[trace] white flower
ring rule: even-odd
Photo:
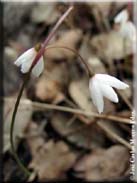
[[[128,21],[129,17],[128,11],[125,9],[119,13],[115,18],[115,20],[114,18],[115,23],[122,23],[123,24]]]
[[[118,32],[125,38],[130,40],[132,44],[132,49],[134,53],[136,50],[136,34],[137,36],[136,28],[133,22],[129,20],[129,14],[127,10],[126,9],[122,11],[115,17],[114,22],[116,23],[120,23],[120,27]]]
[[[121,26],[119,31],[121,35],[125,38],[127,38],[132,41],[133,44],[136,44],[136,28],[134,24],[130,21],[128,21],[122,25]]]
[[[118,97],[116,93],[112,87],[116,88],[117,89],[125,89],[130,86],[128,86],[128,85],[114,77],[106,74],[96,74],[90,79],[89,83],[89,87],[91,95],[92,100],[94,105],[96,106],[99,113],[103,112],[104,104],[103,97],[105,97],[112,101],[113,102],[117,103],[118,101]]]
[[[23,73],[27,73],[29,70],[35,57],[36,57],[37,52],[36,52],[35,48],[30,48],[32,49],[29,49],[20,56],[19,57],[14,63],[16,65],[21,67],[21,72]],[[44,63],[43,56],[41,56],[41,57],[37,63],[33,68],[32,70],[32,74],[37,77],[41,74],[44,69]]]

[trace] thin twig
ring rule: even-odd
[[[129,143],[125,140],[119,136],[115,133],[102,123],[101,122],[97,122],[97,125],[103,130],[110,136],[114,139],[116,140],[130,149],[132,149],[130,143]]]
[[[99,114],[94,112],[90,112],[78,109],[74,109],[69,107],[56,105],[52,104],[42,103],[31,101],[27,99],[21,99],[21,101],[20,102],[25,105],[31,106],[38,109],[43,109],[43,110],[47,109],[50,110],[54,110],[66,112],[77,114],[81,114],[82,115],[87,116],[91,117],[90,116],[102,119],[111,120],[117,122],[128,124],[133,124],[130,119],[126,118],[124,118],[117,116],[106,114]],[[11,97],[5,97],[4,100],[9,102],[13,102],[15,99]]]
[[[126,95],[121,92],[123,91],[118,91],[117,89],[117,92],[119,95],[127,105],[131,111],[133,111],[133,107],[131,103],[128,99]]]

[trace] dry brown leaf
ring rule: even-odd
[[[33,137],[27,140],[32,154],[32,160],[29,166],[31,168],[38,174],[39,180],[40,181],[48,180],[51,179],[55,179],[59,178],[59,179],[65,175],[64,173],[70,168],[71,168],[75,161],[77,156],[72,151],[71,153],[67,145],[63,142],[58,142],[54,143],[52,140],[46,143],[42,138],[43,137]],[[35,127],[33,128],[38,128],[36,127]]]
[[[51,45],[56,46],[64,46],[68,47],[72,49],[76,49],[77,45],[82,38],[82,34],[81,30],[77,29],[73,29],[75,30],[64,31],[66,32],[62,33],[61,37]],[[73,52],[70,51],[65,49],[55,48],[54,49],[50,49],[45,52],[45,58],[47,59],[54,60],[67,59],[71,59],[75,56]]]
[[[30,122],[26,128],[25,131],[26,138],[28,143],[31,150],[31,152],[32,156],[36,156],[38,151],[39,151],[39,149],[43,146],[45,142],[43,136],[42,138],[42,133],[44,132],[40,131],[39,132],[39,127],[36,123],[32,122]],[[45,130],[44,133],[46,134]]]
[[[90,39],[89,36],[85,36],[85,37],[80,48],[79,52],[80,54],[84,59],[85,60],[87,61],[89,66],[92,72],[93,71],[95,73],[105,73],[107,72],[104,65],[100,59],[92,53],[90,48],[89,39]],[[83,68],[84,69],[85,69],[84,65]]]
[[[24,135],[24,133],[25,129],[29,122],[31,118],[32,113],[31,104],[27,104],[31,106],[29,106],[29,111],[27,107],[23,107],[25,106],[22,104],[20,104],[18,110],[16,117],[14,129],[13,138],[15,147],[17,147],[17,145],[19,141],[19,137],[25,136]],[[13,102],[8,102],[8,101],[4,103],[4,146],[3,150],[4,152],[10,149],[10,132],[11,120],[15,103],[13,99]]]
[[[125,40],[122,36],[115,31],[111,31],[111,32],[106,34],[104,33],[93,37],[90,42],[91,46],[91,48],[94,52],[94,53],[100,57],[100,58],[105,59],[109,62],[110,62],[114,59],[121,59],[125,57],[126,55],[131,54],[132,49],[131,48],[131,42],[129,40]]]
[[[123,81],[129,85],[129,86],[130,87],[125,90],[121,90],[120,92],[125,96],[127,97],[125,98],[131,99],[131,98],[133,94],[132,88],[133,84],[133,82],[129,80],[125,80]]]
[[[45,101],[52,102],[56,100],[61,94],[60,88],[58,83],[57,82],[53,80],[49,80],[48,78],[43,77],[43,79],[42,77],[36,85],[36,95],[40,100]]]
[[[95,8],[99,10],[106,16],[108,16],[112,2],[101,2],[103,3],[97,2],[90,3],[92,2],[88,3],[91,8],[92,11],[92,8]]]
[[[71,168],[75,161],[77,157],[77,155],[70,151],[68,147],[65,143],[61,141],[56,143],[51,140],[47,142],[46,142],[42,136],[42,134],[38,133],[39,129],[38,125],[32,122],[28,125],[26,132],[27,141],[31,152],[32,158],[32,160],[30,164],[29,163],[29,167],[33,169],[36,174],[37,172],[39,179],[39,181],[42,181],[52,179],[63,178],[65,174],[65,170],[66,171],[70,168]]]
[[[104,135],[99,128],[97,128],[95,124],[88,125],[81,122],[77,119],[65,113],[61,113],[57,112],[53,115],[51,122],[55,130],[60,134],[70,141],[78,146],[83,147],[89,149],[89,148],[93,148],[100,147],[105,145],[105,139]]]
[[[6,56],[7,57],[12,61],[15,61],[16,57],[17,59],[18,54],[17,50],[16,50],[13,48],[9,46],[6,46],[4,50],[4,53]]]
[[[116,143],[117,142],[124,145],[125,146],[130,149],[131,149],[131,145],[130,144],[123,136],[123,131],[118,127],[120,126],[117,126],[112,122],[100,120],[101,121],[97,121],[97,125],[101,128],[112,141]]]
[[[90,38],[90,36],[88,35],[83,35],[83,39],[79,50],[80,55],[86,60],[88,60],[91,56],[92,55],[89,42]]]
[[[103,74],[107,72],[106,69],[101,61],[98,57],[93,56],[88,59],[89,67],[91,67],[91,68],[96,74],[99,73]]]
[[[35,93],[36,97],[43,101],[47,101],[49,102],[56,103],[63,100],[64,98],[63,92],[66,87],[66,86],[68,82],[69,72],[68,74],[67,65],[65,63],[55,64],[53,64],[51,68],[50,64],[49,62],[47,69],[45,71],[39,79],[35,86]]]
[[[51,24],[53,23],[59,18],[60,14],[56,7],[56,3],[55,2],[53,3],[49,2],[51,3],[46,2],[44,3],[39,3],[32,9],[31,16],[32,21],[36,23],[46,22],[47,24]]]
[[[124,147],[119,145],[115,145],[108,149],[100,149],[94,150],[92,154],[87,155],[83,158],[76,164],[75,169],[78,172],[82,172],[78,174],[81,178],[82,177],[86,178],[86,180],[91,181],[102,181],[105,179],[109,180],[113,180],[123,175],[129,165],[129,157],[130,157],[128,149]]]

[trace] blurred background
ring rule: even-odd
[[[4,138],[3,156],[4,164],[3,173],[5,182],[16,181],[37,181],[60,180],[84,180],[88,181],[121,180],[128,180],[130,175],[130,154],[131,146],[129,142],[131,135],[131,125],[129,121],[132,109],[133,85],[133,61],[134,55],[132,38],[123,35],[120,31],[121,29],[121,22],[116,22],[115,19],[118,14],[124,10],[127,12],[129,21],[133,24],[133,4],[130,2],[120,2],[74,3],[74,9],[65,20],[57,31],[50,44],[66,46],[76,50],[84,59],[95,73],[108,73],[127,83],[130,87],[123,91],[118,91],[119,103],[115,104],[105,99],[105,106],[104,113],[106,117],[96,117],[77,114],[54,110],[50,110],[43,105],[46,103],[66,107],[84,110],[90,113],[94,112],[98,115],[97,111],[92,102],[89,92],[88,83],[89,79],[84,66],[76,55],[67,50],[55,48],[45,52],[45,69],[41,76],[36,79],[32,77],[27,85],[23,94],[21,103],[17,114],[14,132],[14,142],[16,151],[26,167],[34,173],[28,179],[19,168],[12,155],[10,146],[9,135],[12,114],[15,103],[15,100],[18,95],[24,76],[14,64],[14,61],[26,50],[34,46],[39,42],[43,42],[46,37],[61,15],[65,12],[70,3],[62,3],[58,2],[50,3],[22,3],[8,2],[4,4],[4,93],[5,97],[4,108]],[[34,105],[36,101],[40,106]],[[110,114],[112,119],[107,119]]]

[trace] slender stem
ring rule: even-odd
[[[14,144],[13,135],[14,129],[15,119],[18,108],[20,101],[24,88],[26,85],[28,81],[30,76],[30,72],[28,73],[27,73],[26,77],[23,83],[18,96],[16,102],[13,113],[11,122],[10,133],[10,137],[11,149],[15,159],[17,162],[19,166],[24,172],[27,176],[30,176],[31,173],[28,171],[22,163],[17,154],[16,153],[16,149],[15,151]]]
[[[40,57],[44,54],[45,50],[45,48],[48,44],[49,42],[52,38],[55,33],[61,24],[71,11],[73,8],[73,6],[70,6],[67,10],[61,17],[50,32],[48,36],[45,40],[41,48],[38,52],[38,53],[33,62],[32,66],[33,68],[38,61],[39,61]]]
[[[29,70],[23,83],[18,96],[16,101],[12,117],[11,125],[10,130],[10,137],[11,149],[15,159],[17,162],[19,166],[24,172],[27,176],[30,176],[31,173],[27,170],[20,160],[18,156],[14,147],[14,143],[13,136],[14,127],[16,115],[20,101],[24,88],[28,81],[32,70],[35,65],[36,65],[40,58],[44,53],[45,52],[45,48],[48,44],[51,39],[54,35],[56,31],[61,24],[73,8],[73,6],[72,6],[67,9],[67,10],[61,17],[55,25],[51,31],[48,36],[45,40],[42,46],[39,50]]]
[[[46,47],[49,42],[55,33],[58,28],[64,20],[68,15],[73,8],[73,6],[70,6],[68,9],[62,16],[58,21],[55,26],[54,26],[52,30],[45,41],[43,45],[44,46]]]
[[[80,54],[73,49],[65,46],[55,45],[57,46],[50,46],[50,45],[46,47],[45,50],[57,48],[58,49],[65,49],[70,51],[77,55],[81,61],[85,66],[87,73],[89,77],[89,78],[93,76],[94,74],[91,70],[89,66],[88,67],[88,63],[84,60]]]

